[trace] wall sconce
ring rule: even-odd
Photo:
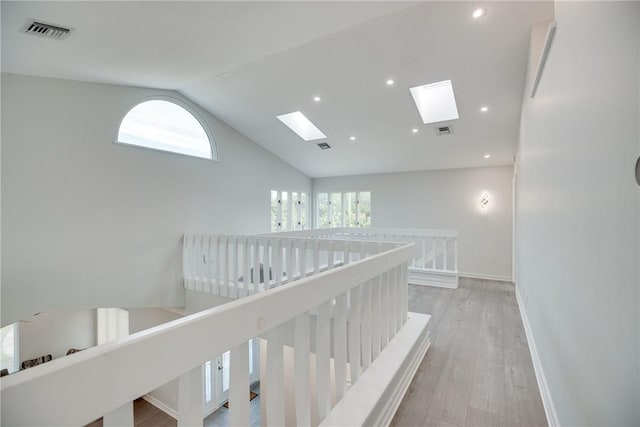
[[[484,214],[487,211],[489,203],[489,195],[487,192],[483,192],[482,196],[481,194],[480,207],[481,209]]]

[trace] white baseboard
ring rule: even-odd
[[[521,315],[532,360],[536,377],[549,427],[560,427],[560,423],[558,417],[551,395],[541,363],[533,335],[519,290],[519,288],[516,284],[515,290],[516,298]]]
[[[176,411],[165,404],[159,400],[148,394],[142,396],[143,399],[164,412],[168,415],[177,420],[178,416],[177,411]]]
[[[389,425],[430,345],[429,335],[426,327],[431,316],[417,313],[409,313],[409,319],[371,365],[322,422],[320,426],[353,425]]]
[[[458,288],[458,274],[454,272],[448,272],[426,269],[422,269],[409,267],[408,279],[408,283],[418,285],[441,287],[450,288],[454,289]]]
[[[512,277],[508,276],[496,275],[489,275],[485,274],[475,273],[460,272],[458,276],[462,277],[479,279],[499,281],[513,282],[513,281]]]

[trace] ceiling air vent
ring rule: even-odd
[[[453,133],[453,129],[452,125],[445,125],[443,126],[436,126],[435,128],[437,136],[438,135],[448,135]]]
[[[325,150],[330,149],[331,147],[328,143],[324,142],[320,142],[322,143],[318,143],[317,145],[320,149]]]
[[[25,33],[43,37],[58,40],[62,40],[68,37],[72,30],[71,28],[67,28],[55,25],[49,24],[31,19],[27,21],[21,31]]]

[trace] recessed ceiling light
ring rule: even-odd
[[[321,98],[318,96],[316,96],[312,99],[316,102],[320,102]]]
[[[474,19],[478,19],[485,15],[485,10],[482,8],[478,8],[476,9],[475,9],[472,15]]]
[[[459,118],[457,107],[453,90],[452,83],[449,79],[445,81],[439,82],[426,85],[410,88],[411,94],[418,109],[422,119],[425,124],[457,119]]]
[[[302,138],[306,141],[310,141],[328,138],[305,116],[299,111],[277,116],[277,118]]]
[[[487,112],[489,108],[486,106],[482,106],[484,107],[481,107],[480,111],[483,112]]]
[[[390,86],[394,85],[394,83],[395,83],[393,79],[388,79],[386,82],[387,85]]]
[[[417,128],[413,128],[415,129],[412,129],[412,133],[418,133],[418,129]]]
[[[350,136],[350,138],[348,138],[352,141],[355,141],[356,139],[356,137],[354,136]]]
[[[484,157],[486,159],[488,159],[492,156],[489,154],[485,154]]]

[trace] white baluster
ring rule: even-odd
[[[406,262],[396,268],[396,284],[395,288],[396,296],[396,309],[395,332],[399,331],[403,324],[404,310],[403,303],[404,305],[403,288],[407,285],[402,283],[403,277],[404,277],[403,268],[406,268]]]
[[[380,298],[380,286],[381,276],[378,276],[371,280],[371,321],[372,343],[372,360],[376,359],[380,352],[381,344],[381,329],[380,325],[381,321]]]
[[[380,348],[380,352],[385,348],[389,341],[389,276],[390,272],[388,271],[382,273],[380,283],[380,338],[381,345]]]
[[[274,282],[276,287],[280,286],[282,277],[282,246],[281,248],[282,240],[278,238],[272,245],[273,270],[274,277],[275,281]]]
[[[243,343],[231,349],[230,353],[229,390],[229,426],[250,426],[249,376],[249,352],[248,343]]]
[[[267,376],[268,391],[267,402],[267,425],[280,426],[284,425],[285,415],[284,394],[283,349],[283,332],[282,327],[277,327],[267,332]]]
[[[240,255],[239,246],[239,240],[238,236],[233,238],[232,263],[233,267],[232,274],[233,288],[230,297],[235,298],[240,298],[239,290],[240,286],[239,279],[239,259]]]
[[[349,328],[349,356],[351,379],[352,386],[359,378],[361,366],[361,338],[360,334],[361,316],[361,286],[356,286],[350,290],[350,305],[348,317],[349,321],[348,330]]]
[[[434,237],[431,238],[432,242],[432,267],[430,268],[435,269],[436,269],[436,238]]]
[[[287,280],[289,283],[294,281],[295,273],[295,240],[288,240],[286,243],[286,256],[287,266],[286,270]]]
[[[267,404],[269,396],[268,371],[269,371],[268,360],[268,343],[266,338],[259,338],[259,342],[260,368],[259,372],[260,380],[260,414],[261,426],[268,426],[267,413]]]
[[[347,293],[336,296],[333,327],[335,374],[336,400],[339,402],[346,392],[347,383],[346,378],[347,348]]]
[[[294,364],[295,374],[294,382],[295,394],[296,416],[296,425],[301,426],[311,426],[310,397],[310,388],[309,384],[310,364],[309,360],[310,350],[310,335],[309,316],[307,312],[296,317],[294,329],[295,351],[295,360]]]
[[[314,240],[312,244],[313,252],[313,270],[314,274],[318,274],[320,271],[320,254],[319,243],[321,243],[317,240]]]
[[[263,282],[262,286],[259,290],[268,290],[270,286],[271,277],[273,274],[273,270],[271,266],[270,255],[271,243],[270,239],[265,239],[262,249],[263,276]]]
[[[361,310],[362,312],[361,319],[362,361],[363,372],[368,368],[372,360],[372,350],[371,327],[371,292],[372,282],[368,281],[362,285],[362,305]]]
[[[212,244],[213,236],[208,236],[206,240],[206,244],[202,251],[203,255],[203,260],[206,260],[206,276],[205,283],[203,287],[203,292],[211,293],[213,285],[214,279],[214,270],[215,266],[214,259],[212,255]]]
[[[458,270],[458,241],[457,237],[454,237],[453,241],[454,261],[454,270],[457,274]]]
[[[391,341],[397,330],[396,324],[399,301],[397,299],[397,268],[393,268],[389,270],[388,279],[388,291],[389,295],[388,304],[388,323],[389,341]]]
[[[252,292],[260,292],[260,242],[257,237],[254,242],[254,247],[253,270],[253,274],[252,279],[253,287]]]
[[[243,288],[241,294],[242,297],[249,295],[251,279],[250,280],[251,257],[251,247],[250,240],[248,237],[243,239],[243,275]]]
[[[443,268],[446,272],[447,268],[448,260],[447,261],[448,255],[448,241],[447,237],[444,237],[443,240]]]
[[[195,252],[198,256],[195,266],[196,291],[202,291],[202,289],[204,278],[203,270],[204,263],[202,259],[202,255],[204,252],[204,243],[205,235],[199,235],[196,241],[195,248]]]
[[[190,273],[189,269],[191,261],[190,257],[192,256],[190,252],[189,245],[188,246],[189,240],[189,235],[184,233],[183,238],[183,257],[182,261],[183,271],[183,278],[185,289],[190,289]]]
[[[327,261],[327,269],[332,269],[334,265],[334,246],[335,242],[330,240],[328,248]]]
[[[413,238],[409,236],[407,239],[408,242],[411,242],[415,244],[414,256],[411,261],[411,265],[412,267],[416,267],[416,260],[418,257],[419,245],[420,241],[418,237],[413,237]]]
[[[299,272],[299,278],[301,279],[305,277],[306,275],[306,240],[301,240],[298,245],[298,259],[297,263]]]
[[[343,264],[346,265],[350,263],[351,261],[351,254],[350,250],[351,246],[350,242],[345,242],[344,249],[343,260]]]
[[[215,295],[219,295],[222,275],[222,270],[220,248],[220,242],[221,236],[214,236],[212,239],[212,246],[214,250],[213,259],[214,268],[215,274],[212,276],[211,293]]]
[[[406,323],[408,316],[408,265],[404,262],[402,269],[403,274],[402,275],[402,281],[401,281],[403,301],[402,304],[402,326]]]
[[[230,288],[229,290],[230,282],[230,270],[231,272],[230,256],[229,237],[225,235],[224,240],[224,244],[222,248],[223,262],[223,276],[222,281],[223,285],[221,288],[221,295],[229,297],[230,295]]]
[[[316,384],[318,404],[318,417],[320,421],[325,418],[331,408],[330,377],[330,323],[331,301],[328,301],[318,306],[316,320]]]

